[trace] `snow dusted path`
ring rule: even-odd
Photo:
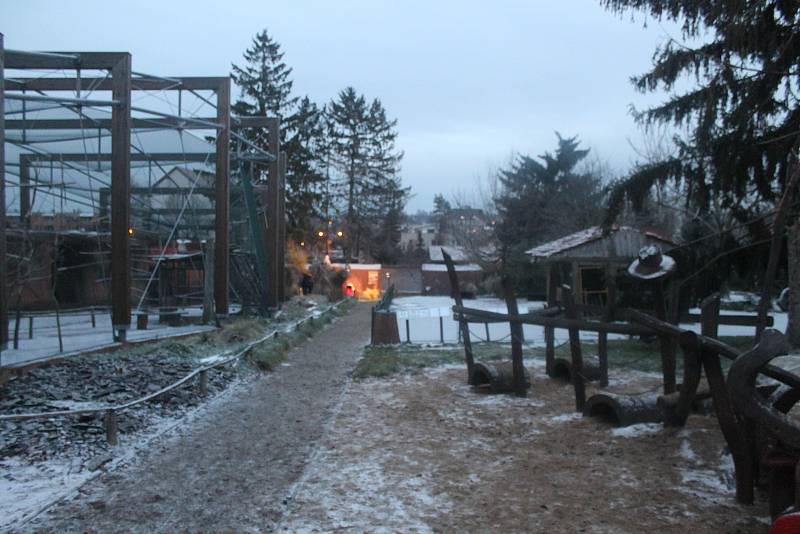
[[[301,474],[346,386],[348,375],[368,341],[370,305],[358,304],[348,314],[290,353],[287,362],[269,375],[239,389],[218,402],[211,402],[205,415],[184,427],[175,435],[162,440],[133,465],[105,474],[86,485],[80,495],[53,508],[25,527],[28,532],[269,532],[280,521],[288,491]]]

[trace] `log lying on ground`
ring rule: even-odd
[[[583,415],[600,418],[606,420],[615,426],[623,427],[639,423],[657,423],[662,421],[662,415],[657,405],[658,393],[648,393],[636,395],[625,395],[610,393],[600,393],[592,396],[588,399],[583,410]]]
[[[470,383],[479,388],[487,388],[490,393],[509,393],[514,391],[513,384],[513,367],[512,362],[498,362],[494,363],[476,362],[473,367],[472,377]],[[530,388],[530,376],[526,368],[524,371],[524,381],[525,389]]]
[[[585,381],[596,381],[601,379],[602,373],[600,367],[599,361],[597,357],[584,357],[583,361],[582,374]],[[564,358],[556,358],[553,364],[553,378],[557,378],[562,379],[568,382],[572,382],[572,362]]]
[[[657,407],[661,412],[664,423],[669,426],[683,426],[687,418],[679,416],[676,412],[680,399],[682,384],[678,384],[678,391],[669,394],[659,395],[657,399]],[[707,386],[696,390],[689,402],[689,407],[693,413],[707,413],[709,407],[708,402],[711,397],[711,393]]]

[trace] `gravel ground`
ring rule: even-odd
[[[82,488],[80,495],[53,508],[25,527],[31,532],[259,532],[272,530],[285,509],[288,490],[301,474],[342,394],[350,372],[368,339],[369,305],[359,304],[348,314],[290,353],[287,362],[266,377],[250,383],[208,406],[205,415],[156,445],[131,466],[104,474]]]

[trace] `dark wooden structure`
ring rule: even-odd
[[[229,310],[230,194],[231,140],[237,128],[269,128],[271,152],[264,152],[237,135],[255,154],[246,153],[233,155],[251,162],[269,161],[269,197],[267,213],[271,220],[269,228],[270,299],[275,308],[283,299],[285,221],[283,196],[285,189],[285,158],[282,165],[279,150],[279,119],[262,117],[237,118],[231,115],[231,77],[158,77],[133,73],[131,55],[126,52],[30,52],[5,49],[0,35],[0,182],[0,268],[0,349],[8,342],[7,313],[8,305],[6,263],[5,179],[4,136],[6,130],[36,131],[47,130],[105,130],[110,132],[110,152],[102,152],[98,143],[98,153],[47,154],[42,151],[21,154],[19,178],[20,219],[31,216],[31,189],[47,190],[47,184],[39,182],[30,173],[31,165],[48,160],[74,166],[103,161],[110,161],[110,186],[107,191],[99,191],[102,206],[105,197],[106,213],[110,218],[110,293],[114,338],[124,341],[131,322],[131,211],[130,199],[136,188],[131,187],[131,161],[209,161],[214,164],[214,183],[207,193],[214,196],[213,225],[215,239],[214,302],[218,319],[226,317]],[[145,154],[140,152],[132,154],[131,131],[138,128],[159,128],[209,130],[215,131],[214,153]],[[136,108],[133,104],[132,92],[143,91],[177,91],[179,100],[181,92],[214,91],[214,102],[197,95],[216,109],[215,117],[189,117]],[[4,120],[4,101],[10,99],[25,102],[46,102],[67,107],[77,114],[77,118],[31,118],[23,113],[20,119]],[[5,78],[4,69],[53,71],[54,76]],[[110,118],[91,117],[82,111],[82,105],[111,108]],[[82,93],[110,92],[109,100],[81,97]],[[142,112],[151,116],[132,117],[132,111]],[[58,71],[73,71],[74,77],[65,77]],[[93,71],[108,73],[104,76],[86,76]],[[76,98],[63,96],[64,91],[78,93]]]

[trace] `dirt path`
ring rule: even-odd
[[[292,352],[286,362],[273,373],[240,389],[224,399],[210,404],[204,417],[182,429],[179,434],[165,440],[130,467],[103,475],[83,488],[82,495],[56,506],[25,528],[40,532],[269,532],[281,517],[288,489],[302,472],[346,384],[347,376],[368,340],[369,305],[359,304],[347,315]]]
[[[634,533],[650,532],[755,534],[767,531],[768,513],[762,498],[754,507],[735,504],[732,465],[714,416],[691,415],[686,428],[667,428],[655,423],[616,429],[594,418],[584,418],[575,413],[571,385],[545,377],[543,360],[531,359],[526,362],[533,379],[531,394],[523,400],[506,395],[480,395],[464,383],[463,365],[437,367],[416,373],[353,382],[330,430],[323,438],[318,453],[305,471],[281,523],[281,532],[383,532]],[[659,388],[660,376],[630,372],[613,377],[613,390],[633,392]]]

